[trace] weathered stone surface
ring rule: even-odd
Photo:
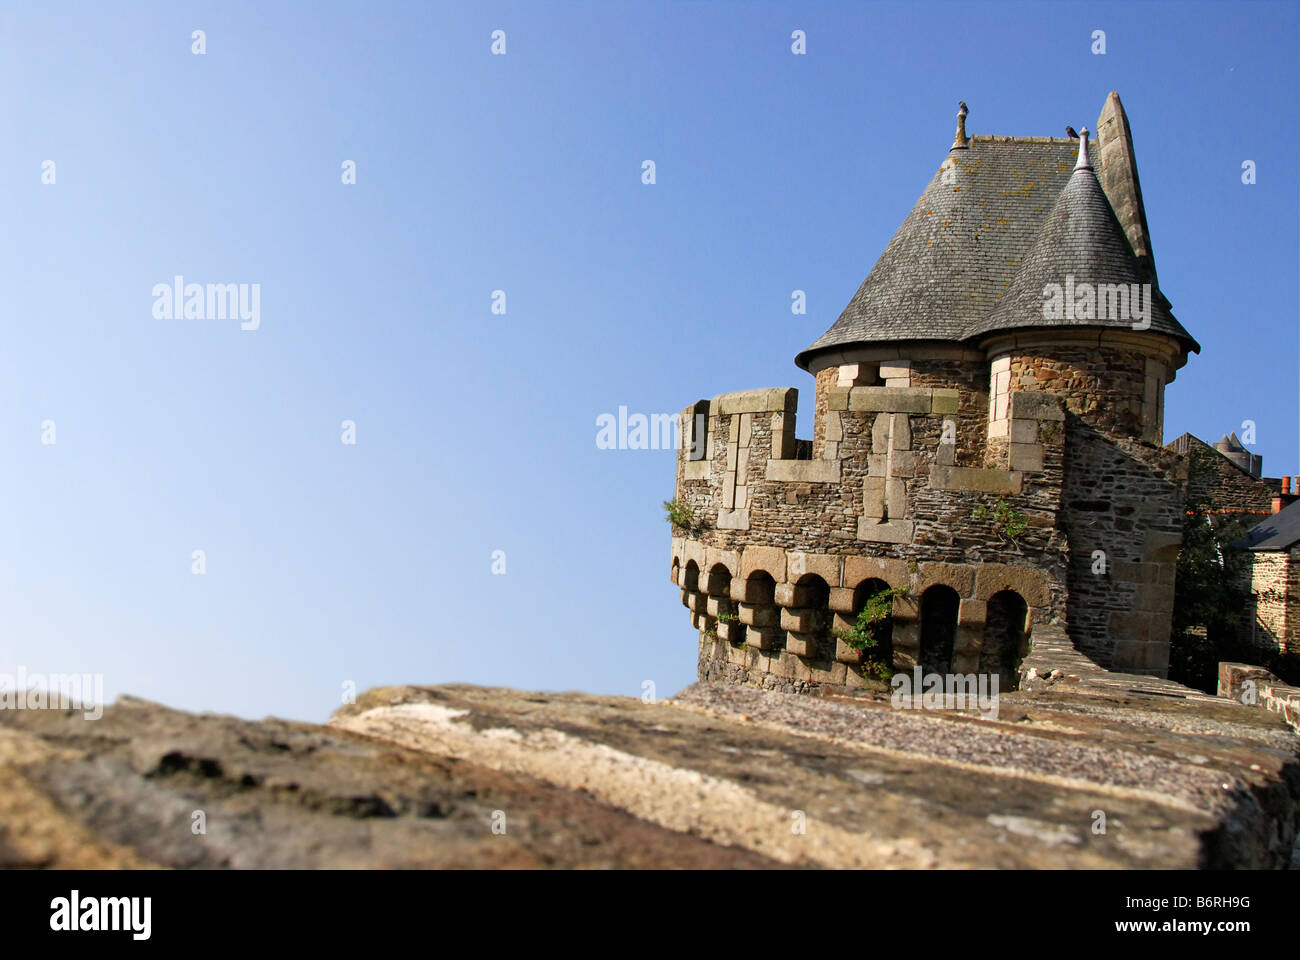
[[[713,399],[711,407],[713,413],[720,416],[750,413],[771,412],[793,413],[797,403],[797,388],[769,388],[718,395]]]
[[[768,460],[766,467],[766,480],[771,481],[797,483],[838,483],[840,479],[840,465],[838,461],[822,460]]]
[[[983,564],[976,571],[974,598],[986,601],[999,591],[1008,590],[1018,593],[1030,607],[1041,607],[1046,605],[1049,599],[1049,585],[1047,576],[1040,570],[1031,567],[1002,564]]]
[[[904,413],[927,414],[931,412],[932,396],[930,389],[919,388],[879,387],[869,386],[851,388],[848,404],[849,411],[883,411]]]
[[[1016,390],[1010,394],[1010,418],[1014,419],[1063,421],[1065,417],[1062,398],[1054,394]]]
[[[9,867],[338,868],[587,867],[757,867],[778,862],[752,849],[715,843],[642,817],[572,787],[502,766],[496,768],[437,750],[403,746],[344,729],[270,719],[256,722],[209,714],[195,715],[124,697],[93,722],[76,712],[0,710],[0,865]],[[455,713],[436,692],[419,694],[427,718]],[[526,709],[546,700],[538,695],[498,691],[496,695]],[[400,692],[363,695],[361,704],[393,706],[403,701]],[[206,814],[206,835],[191,832],[195,809]],[[506,814],[506,834],[492,833],[493,813]],[[667,768],[680,785],[692,778]]]
[[[1021,493],[1022,477],[1018,472],[999,470],[936,465],[931,467],[929,478],[930,485],[933,489],[945,491],[962,491],[1013,495]]]
[[[445,758],[570,792],[583,791],[602,808],[738,855],[750,851],[783,863],[870,867],[1167,867],[1282,866],[1288,860],[1296,829],[1296,739],[1279,716],[1188,692],[1169,682],[1088,672],[1065,651],[1054,659],[1047,649],[1041,668],[1063,667],[1063,677],[1002,698],[999,719],[983,719],[975,712],[894,710],[885,700],[800,697],[722,684],[698,684],[667,703],[645,704],[634,698],[533,694],[467,687],[395,688],[373,691],[337,714],[332,724],[448,762]],[[794,809],[808,817],[807,834],[793,836],[788,824]],[[1095,809],[1106,811],[1109,830],[1100,836],[1090,830]],[[806,668],[808,678],[836,676],[829,664]],[[849,667],[844,682],[863,683]],[[804,682],[789,676],[772,681],[792,685]]]

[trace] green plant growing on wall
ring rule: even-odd
[[[680,503],[675,499],[662,502],[666,513],[666,519],[675,527],[689,531],[695,529],[700,523],[690,505]]]
[[[995,533],[1001,538],[1015,544],[1028,527],[1028,521],[1024,514],[1010,506],[1004,497],[1000,497],[992,509],[983,503],[977,504],[970,513],[970,518],[976,520],[990,520]]]
[[[733,613],[720,613],[717,618],[717,621],[723,623],[731,623],[738,622],[738,615]]]
[[[834,631],[834,636],[855,651],[863,654],[863,671],[887,683],[893,675],[892,666],[885,661],[882,641],[892,626],[893,597],[899,592],[891,588],[883,588],[871,596],[857,616],[854,627],[848,630],[838,629]]]

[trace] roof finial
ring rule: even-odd
[[[1089,129],[1085,126],[1079,132],[1079,149],[1078,158],[1076,163],[1075,170],[1086,169],[1091,170],[1092,166],[1088,152]]]
[[[968,113],[968,109],[967,104],[963,101],[959,101],[959,110],[957,116],[957,128],[953,144],[953,148],[964,148],[968,146],[968,140],[965,129],[965,119]]]

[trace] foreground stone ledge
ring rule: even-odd
[[[827,663],[805,663],[787,651],[746,650],[714,639],[700,649],[740,670],[767,659],[775,684],[819,684],[838,695],[798,696],[727,683],[696,684],[670,700],[453,686],[378,688],[339,710],[327,725],[191,714],[124,697],[97,721],[57,711],[0,711],[0,865],[27,867],[693,867],[1112,868],[1279,867],[1288,863],[1300,818],[1300,741],[1279,714],[1190,691],[1169,681],[1109,673],[1079,655],[1060,631],[1037,630],[1021,691],[1001,696],[996,717],[966,711],[901,711],[844,649]],[[210,832],[199,841],[190,832],[190,813],[206,811]],[[510,812],[506,836],[488,830],[494,810]],[[792,810],[805,813],[806,834],[791,833]],[[1107,833],[1091,832],[1096,809],[1107,813]]]

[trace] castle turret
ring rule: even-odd
[[[682,413],[694,451],[678,458],[672,577],[701,632],[700,677],[791,688],[865,681],[865,655],[840,639],[864,610],[893,610],[883,654],[899,669],[997,672],[1011,685],[1033,629],[1066,629],[1078,647],[1106,666],[1162,675],[1167,671],[1174,568],[1180,541],[1179,456],[1160,450],[1164,388],[1197,345],[1158,291],[1127,122],[1116,96],[1104,109],[1108,152],[1099,153],[1084,128],[1081,139],[991,137],[967,133],[968,107],[961,103],[952,145],[924,191],[836,322],[795,360],[817,379],[811,444],[795,440],[796,390],[758,390],[701,400]],[[1109,181],[1122,196],[1122,223],[1102,185]]]

